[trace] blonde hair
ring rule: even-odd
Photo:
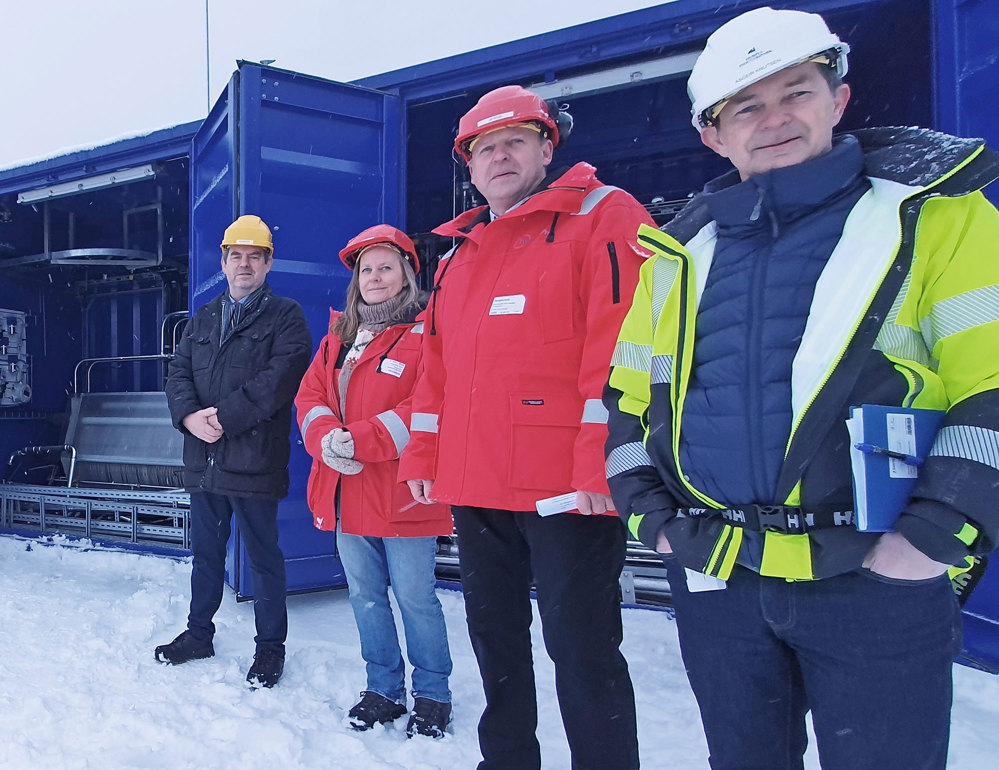
[[[360,268],[360,253],[353,268],[351,281],[347,291],[344,312],[330,325],[330,332],[335,333],[344,344],[352,344],[356,336],[361,321],[357,307],[364,302],[360,292],[358,276]],[[388,323],[392,325],[422,310],[424,305],[424,298],[417,285],[415,272],[409,261],[391,244],[381,243],[376,245],[389,247],[397,254],[406,284],[400,292],[402,299],[398,308]]]

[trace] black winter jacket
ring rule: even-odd
[[[184,485],[190,491],[205,491],[232,496],[280,499],[287,495],[292,402],[311,357],[312,344],[311,335],[301,305],[291,299],[274,295],[266,283],[259,303],[221,346],[221,295],[198,310],[188,324],[170,367],[166,390],[173,423],[184,435]],[[182,425],[185,416],[212,405],[218,408],[217,418],[225,433],[211,445],[190,434]]]

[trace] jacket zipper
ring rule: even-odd
[[[749,322],[746,327],[749,334],[747,356],[748,377],[746,418],[748,422],[747,429],[750,447],[762,445],[763,425],[762,410],[755,407],[762,407],[761,387],[763,335],[760,304],[754,299],[766,296],[766,285],[767,269],[773,246],[773,242],[765,255],[757,253],[752,269],[748,306]],[[751,466],[750,470],[753,488],[759,492],[766,488],[766,472],[763,466],[763,452],[751,452]],[[760,187],[760,194],[756,212],[759,213],[765,198],[764,189]],[[775,225],[773,210],[768,210],[772,225]],[[773,232],[774,243],[778,233]]]
[[[607,248],[610,260],[612,284],[612,304],[620,304],[620,280],[618,259],[614,242],[607,242]]]
[[[685,377],[685,360],[687,344],[687,329],[691,320],[688,305],[688,290],[690,278],[690,257],[689,252],[685,256],[677,260],[680,264],[679,288],[680,294],[680,306],[678,335],[673,367],[673,380],[669,389],[672,403],[673,435],[672,439],[674,461],[679,481],[698,499],[710,506],[721,509],[726,507],[694,487],[683,472],[680,460],[680,432],[682,407],[680,403],[681,384]]]

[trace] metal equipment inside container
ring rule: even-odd
[[[8,482],[0,486],[0,527],[32,530],[189,549],[188,518],[191,497],[181,488],[182,436],[172,425],[164,392],[118,393],[80,393],[71,398],[67,433],[63,445],[31,446],[14,452],[9,461],[13,469]]]

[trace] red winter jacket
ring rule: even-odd
[[[300,429],[313,462],[308,484],[307,498],[317,529],[336,530],[335,493],[339,481],[341,529],[348,534],[377,537],[442,535],[452,533],[450,510],[445,506],[416,504],[406,484],[397,480],[399,454],[409,439],[410,397],[421,362],[421,322],[392,325],[374,337],[363,352],[348,383],[346,414],[340,408],[338,383],[340,371],[336,366],[342,341],[331,332],[325,337],[300,386],[295,402]],[[365,466],[359,474],[342,476],[322,461],[322,438],[336,428],[346,428],[354,439],[355,458]],[[331,327],[340,313],[331,312]]]
[[[438,290],[425,314],[423,369],[412,403],[411,440],[401,460],[400,479],[433,479],[432,497],[440,502],[513,510],[534,510],[537,500],[580,490],[607,494],[603,452],[607,413],[600,400],[619,329],[632,300],[640,267],[648,253],[637,245],[636,232],[640,223],[653,224],[645,209],[627,192],[601,184],[590,165],[581,163],[491,223],[487,206],[471,210],[433,232],[461,239],[453,251],[441,259],[435,280]]]

